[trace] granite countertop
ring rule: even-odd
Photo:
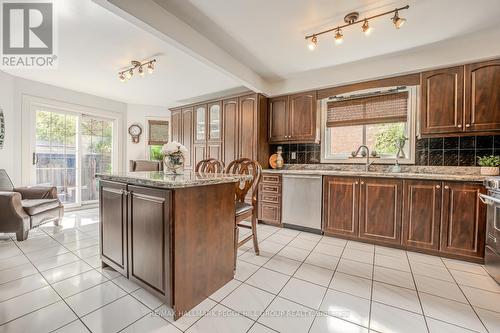
[[[320,165],[296,165],[292,166],[286,166],[282,169],[266,169],[262,171],[265,173],[290,174],[295,175],[320,175],[343,176],[371,177],[394,178],[420,179],[425,180],[441,180],[458,181],[481,182],[488,177],[479,174],[479,168],[473,167],[431,167],[409,166],[401,166],[402,170],[399,173],[391,172],[391,166],[386,166],[374,165],[370,166],[370,171],[366,172],[363,165],[342,166]]]
[[[171,189],[201,186],[228,183],[232,183],[249,180],[253,177],[249,175],[217,174],[211,173],[198,173],[191,171],[186,171],[182,174],[178,175],[172,174],[168,174],[161,172],[132,172],[110,173],[100,173],[96,174],[96,178],[103,180],[126,183],[129,184]]]

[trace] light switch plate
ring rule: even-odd
[[[298,153],[294,152],[291,152],[291,159],[294,160],[296,159],[296,154]]]

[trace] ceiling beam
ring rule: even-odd
[[[96,3],[107,9],[126,20],[147,31],[203,63],[227,75],[235,80],[240,84],[254,91],[266,94],[269,90],[268,83],[259,75],[214,43],[164,8],[151,0],[92,0]]]

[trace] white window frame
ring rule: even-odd
[[[123,123],[124,119],[123,114],[117,112],[74,104],[49,99],[28,95],[22,95],[22,160],[21,158],[22,181],[23,185],[32,185],[35,180],[35,173],[32,162],[32,154],[35,150],[36,120],[35,115],[38,108],[47,109],[45,110],[66,114],[71,114],[77,116],[79,124],[83,115],[89,116],[113,122],[113,144],[114,150],[112,156],[112,165],[114,172],[121,172],[123,169],[123,150],[122,146],[123,138]],[[77,201],[73,204],[66,204],[64,208],[78,208],[84,205],[91,205],[94,201],[81,202],[81,183],[81,173],[79,172],[76,181],[79,189],[77,193]],[[80,138],[81,134],[80,131],[77,136],[77,158],[78,168],[80,168],[81,156]]]
[[[326,98],[319,101],[321,113],[321,152],[320,163],[343,164],[366,164],[366,158],[350,158],[350,154],[331,154],[330,149],[330,132],[326,126],[327,112],[327,104],[329,99]],[[410,86],[398,91],[408,91],[408,109],[407,126],[409,130],[408,135],[408,140],[407,144],[409,148],[408,156],[404,159],[398,159],[399,164],[415,164],[415,158],[416,126],[416,116],[418,108],[418,100],[419,86]],[[337,96],[349,96],[355,94],[363,94],[395,89],[399,87],[388,87],[383,89],[370,89],[343,94]],[[396,158],[392,157],[386,157],[382,156],[379,158],[372,158],[371,160],[375,164],[395,164]]]

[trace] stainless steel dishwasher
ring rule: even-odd
[[[285,227],[314,232],[321,232],[322,202],[322,176],[311,175],[283,174],[282,177],[283,182],[282,187],[282,222]]]

